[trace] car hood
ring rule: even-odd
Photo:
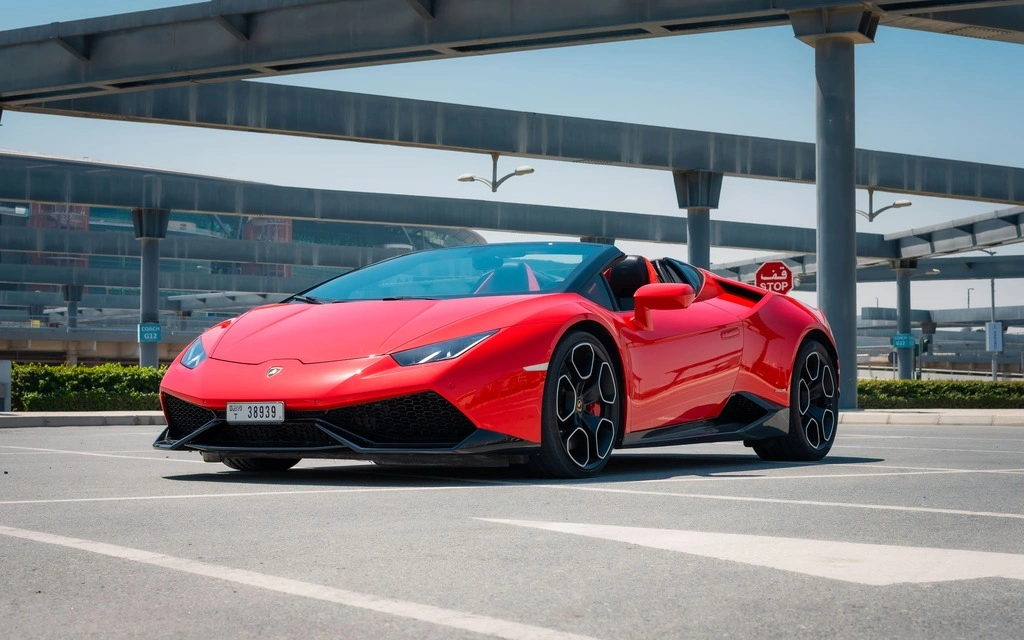
[[[539,300],[549,296],[501,296],[440,300],[361,301],[329,304],[281,304],[257,308],[239,317],[226,328],[209,355],[219,360],[248,364],[256,364],[276,359],[296,359],[308,364],[359,358],[390,353],[402,347],[406,348],[508,326],[523,319],[537,309]]]

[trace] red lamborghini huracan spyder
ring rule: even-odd
[[[721,278],[678,261],[628,256],[613,246],[583,243],[517,243],[468,246],[407,254],[343,274],[277,304],[257,308],[207,330],[173,362],[162,382],[161,399],[168,426],[153,445],[160,449],[201,451],[204,460],[246,471],[281,471],[306,458],[355,458],[395,464],[528,464],[548,476],[581,478],[599,473],[613,449],[741,439],[765,460],[811,460],[824,458],[834,442],[837,424],[838,372],[835,346],[823,314],[791,298]]]

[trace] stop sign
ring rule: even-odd
[[[766,290],[778,293],[784,294],[790,291],[793,286],[793,273],[782,261],[771,261],[763,264],[757,271],[755,275],[755,285]]]

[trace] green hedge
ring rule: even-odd
[[[167,367],[158,369],[110,364],[92,367],[78,366],[53,366],[34,364],[15,364],[12,369],[12,411],[100,411],[123,410],[159,410],[158,389]]]
[[[95,390],[73,394],[65,393],[46,395],[30,392],[22,395],[19,411],[38,411],[59,412],[82,411],[141,411],[160,410],[159,394],[155,393],[138,393],[115,395]]]
[[[84,411],[159,410],[158,388],[167,367],[156,369],[113,364],[91,367],[52,366],[32,364],[15,364],[12,373],[12,409],[16,411]],[[1024,382],[860,380],[858,384],[858,404],[863,409],[964,408],[1024,408]]]
[[[901,380],[858,380],[858,405],[864,409],[970,408],[994,409],[999,408],[1024,408],[1024,382],[959,381],[955,380],[927,381]]]

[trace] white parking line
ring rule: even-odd
[[[909,512],[973,516],[1024,520],[1024,514],[975,511],[952,509],[854,503],[800,500],[704,494],[695,494],[655,491],[646,491],[575,485],[545,485],[570,490],[641,495],[676,497],[711,500],[816,506]]]
[[[967,449],[943,448],[915,447],[905,447],[861,445],[835,445],[832,449],[872,449],[895,450],[937,451],[948,452],[971,453],[988,453],[1024,455],[1024,450],[989,450]]]
[[[28,451],[99,457],[157,461],[207,464],[201,460],[192,460],[180,458],[161,458],[149,456],[131,456],[102,453],[80,451],[27,447],[4,445],[0,445],[0,449],[12,449]],[[153,450],[153,454],[158,454],[162,452],[157,450]]]
[[[862,478],[873,477],[957,474],[993,473],[1001,473],[1000,471],[978,470],[922,470],[918,471],[863,473],[838,473],[785,475],[745,476],[715,475],[711,476],[636,480],[632,481],[623,481],[632,483],[695,482],[722,480],[735,481],[797,480],[802,479]]]
[[[915,435],[883,435],[861,434],[843,434],[842,438],[884,439],[903,440],[924,440],[926,439],[948,441],[972,441],[995,442],[1024,442],[1024,439],[1016,438],[993,438],[959,437],[929,436]]]
[[[116,502],[223,498],[273,496],[330,494],[415,492],[420,491],[460,491],[486,489],[493,487],[478,485],[468,486],[425,486],[403,487],[368,487],[337,489],[319,489],[284,491],[231,492],[207,494],[186,494],[108,497],[16,500],[0,501],[0,506],[6,505],[74,503]]]
[[[905,583],[927,583],[999,577],[1024,581],[1024,555],[1017,554],[938,548],[916,547],[697,531],[629,527],[583,523],[509,520],[480,518],[485,521],[614,541],[821,577],[867,585],[882,586]]]
[[[388,598],[275,576],[110,544],[9,527],[0,525],[0,535],[70,548],[200,576],[216,579],[290,595],[303,597],[415,620],[453,629],[457,629],[510,640],[595,640],[592,637],[419,603]]]
[[[779,498],[755,498],[747,496],[719,496],[708,494],[684,494],[673,492],[649,492],[645,490],[599,486],[591,484],[574,484],[558,483],[530,484],[505,480],[484,480],[446,476],[432,476],[436,480],[447,480],[459,482],[469,482],[502,486],[518,486],[564,490],[610,494],[625,494],[637,496],[652,496],[678,498],[686,498],[696,500],[719,500],[729,502],[748,502],[819,507],[836,507],[848,509],[869,509],[881,511],[900,511],[920,513],[934,513],[948,515],[963,515],[993,518],[1007,518],[1017,520],[1024,520],[1024,513],[1001,513],[993,511],[970,511],[962,509],[944,509],[928,507],[905,507],[898,505],[876,505],[842,502],[828,502],[812,500],[787,500]],[[943,469],[942,471],[969,472],[976,473],[979,471],[960,469]]]

